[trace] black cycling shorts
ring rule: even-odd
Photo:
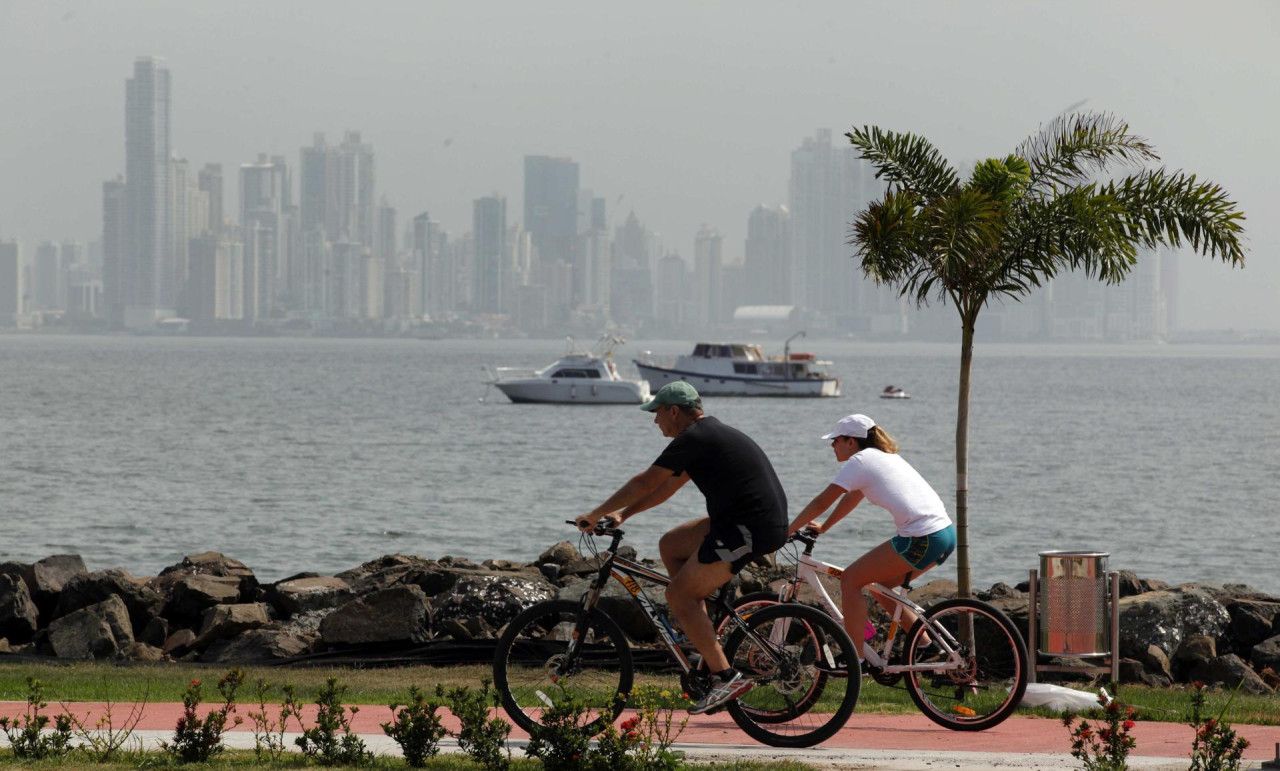
[[[785,524],[777,526],[753,527],[752,523],[734,522],[717,522],[713,520],[708,533],[698,551],[698,561],[703,564],[713,564],[717,562],[728,562],[735,575],[755,557],[771,554],[782,546],[787,540],[787,529]]]

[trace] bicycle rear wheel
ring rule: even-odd
[[[494,683],[506,712],[517,725],[527,731],[539,724],[543,709],[572,700],[582,703],[588,708],[585,730],[593,734],[602,730],[618,716],[624,705],[624,696],[632,689],[633,663],[630,649],[623,632],[613,620],[597,608],[584,611],[579,601],[549,600],[532,606],[519,614],[510,622],[498,641],[494,661]],[[584,612],[587,616],[576,650],[570,655],[569,648]]]
[[[757,609],[731,634],[723,647],[731,665],[755,682],[754,688],[728,705],[728,711],[740,728],[755,740],[776,747],[808,747],[828,739],[843,726],[855,708],[860,689],[859,664],[854,645],[840,624],[819,610],[795,604],[778,604]]]
[[[984,730],[1002,722],[1016,709],[1026,689],[1029,669],[1026,647],[1021,635],[1005,614],[987,603],[969,599],[953,599],[939,603],[925,615],[929,620],[942,628],[949,637],[948,643],[960,653],[962,665],[958,668],[906,672],[905,683],[909,694],[925,715],[935,722],[950,729],[968,731]],[[929,632],[922,618],[911,629],[906,639],[907,664],[930,663],[918,660],[917,643]],[[934,656],[940,666],[950,663],[946,656],[939,654]]]

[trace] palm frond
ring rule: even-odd
[[[1109,113],[1075,113],[1058,117],[1022,143],[1015,152],[1031,165],[1029,188],[1043,195],[1055,189],[1088,181],[1094,173],[1107,168],[1113,163],[1136,165],[1159,157],[1144,138],[1130,133],[1128,125]]]
[[[926,198],[935,198],[947,194],[957,186],[958,175],[938,150],[924,138],[912,134],[886,131],[872,125],[853,129],[845,135],[860,152],[860,157],[870,162],[876,169],[876,177],[885,179],[892,185],[914,190]]]
[[[1169,172],[1162,168],[1141,172],[1106,186],[1106,191],[1114,197],[1127,213],[1126,228],[1131,238],[1150,248],[1159,243],[1175,248],[1187,241],[1195,251],[1237,266],[1244,266],[1244,251],[1241,241],[1244,216],[1219,185],[1209,182],[1199,182],[1195,175],[1182,172]]]
[[[1030,200],[1011,224],[1005,240],[1002,270],[1019,289],[1020,294],[1065,270],[1081,269],[1087,276],[1112,283],[1122,280],[1135,263],[1137,239],[1133,235],[1128,212],[1112,191],[1091,184],[1062,191],[1050,198]]]

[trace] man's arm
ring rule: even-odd
[[[576,520],[579,524],[579,528],[585,531],[591,530],[602,517],[639,502],[672,477],[672,470],[657,466],[652,466],[629,480],[602,504]]]
[[[654,489],[638,501],[623,508],[619,513],[623,521],[643,511],[659,505],[668,499],[687,482],[690,478],[687,472],[677,475],[672,475],[668,472],[669,476]]]

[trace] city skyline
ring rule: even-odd
[[[412,7],[394,5],[349,19],[325,4],[253,10],[259,20],[288,31],[267,44],[264,30],[245,31],[243,46],[210,46],[236,15],[232,7],[195,4],[179,9],[127,1],[108,19],[89,8],[0,3],[0,64],[11,63],[38,44],[52,62],[37,80],[0,86],[22,120],[7,131],[0,166],[31,183],[0,192],[0,239],[21,238],[28,257],[40,241],[97,240],[101,231],[102,183],[121,171],[120,75],[138,52],[155,51],[177,72],[172,151],[198,167],[221,163],[233,192],[238,168],[264,152],[292,159],[313,131],[359,129],[379,148],[378,190],[408,220],[422,212],[457,236],[469,230],[473,201],[496,192],[509,200],[509,214],[522,210],[521,160],[527,155],[569,156],[582,165],[581,186],[608,200],[611,226],[621,225],[629,211],[692,264],[695,235],[704,222],[721,232],[726,265],[743,261],[749,215],[756,205],[787,205],[788,157],[803,137],[866,122],[925,134],[955,162],[1006,153],[1039,124],[1084,97],[1086,109],[1113,110],[1154,143],[1168,162],[1224,184],[1246,211],[1250,255],[1244,272],[1191,257],[1183,267],[1181,322],[1188,328],[1279,327],[1270,300],[1280,288],[1275,231],[1263,215],[1274,205],[1274,149],[1257,135],[1275,106],[1258,91],[1276,69],[1258,37],[1277,13],[1265,4],[1239,4],[1219,13],[1162,4],[1157,14],[1086,4],[1074,8],[1010,9],[978,4],[965,13],[944,4],[922,6],[930,25],[904,10],[862,7],[856,13],[818,4],[807,15],[746,4],[736,20],[720,6],[682,11],[690,31],[713,43],[701,50],[652,15],[626,21],[606,13],[588,15],[569,30],[552,29],[515,5],[497,18],[459,8],[441,9],[427,25]],[[1041,49],[1000,30],[1053,22],[1058,34],[1038,58],[1022,56],[1020,67],[997,69],[1015,100],[973,90],[974,99],[952,98],[968,75],[975,87],[996,77],[969,66],[955,75],[931,69],[929,56],[882,84],[867,65],[886,60],[887,44],[860,33],[846,45],[821,30],[837,20],[917,35],[919,45],[955,54],[965,35],[1002,41],[974,66]],[[1053,52],[1071,48],[1108,51],[1109,65],[1052,66]],[[511,52],[493,63],[466,52],[483,29]],[[393,25],[398,24],[432,43],[424,60]],[[337,50],[335,35],[349,42],[348,53],[320,58],[310,44]],[[485,101],[521,117],[517,125],[492,118]],[[103,151],[69,141],[89,129]],[[29,158],[55,159],[32,174]],[[1226,76],[1233,68],[1257,74],[1246,80]],[[1225,29],[1246,37],[1224,47]],[[733,32],[724,40],[711,33],[720,24]],[[86,42],[90,22],[102,31]],[[573,45],[543,49],[558,38]],[[256,50],[241,63],[232,53]],[[597,108],[583,113],[587,93]]]

